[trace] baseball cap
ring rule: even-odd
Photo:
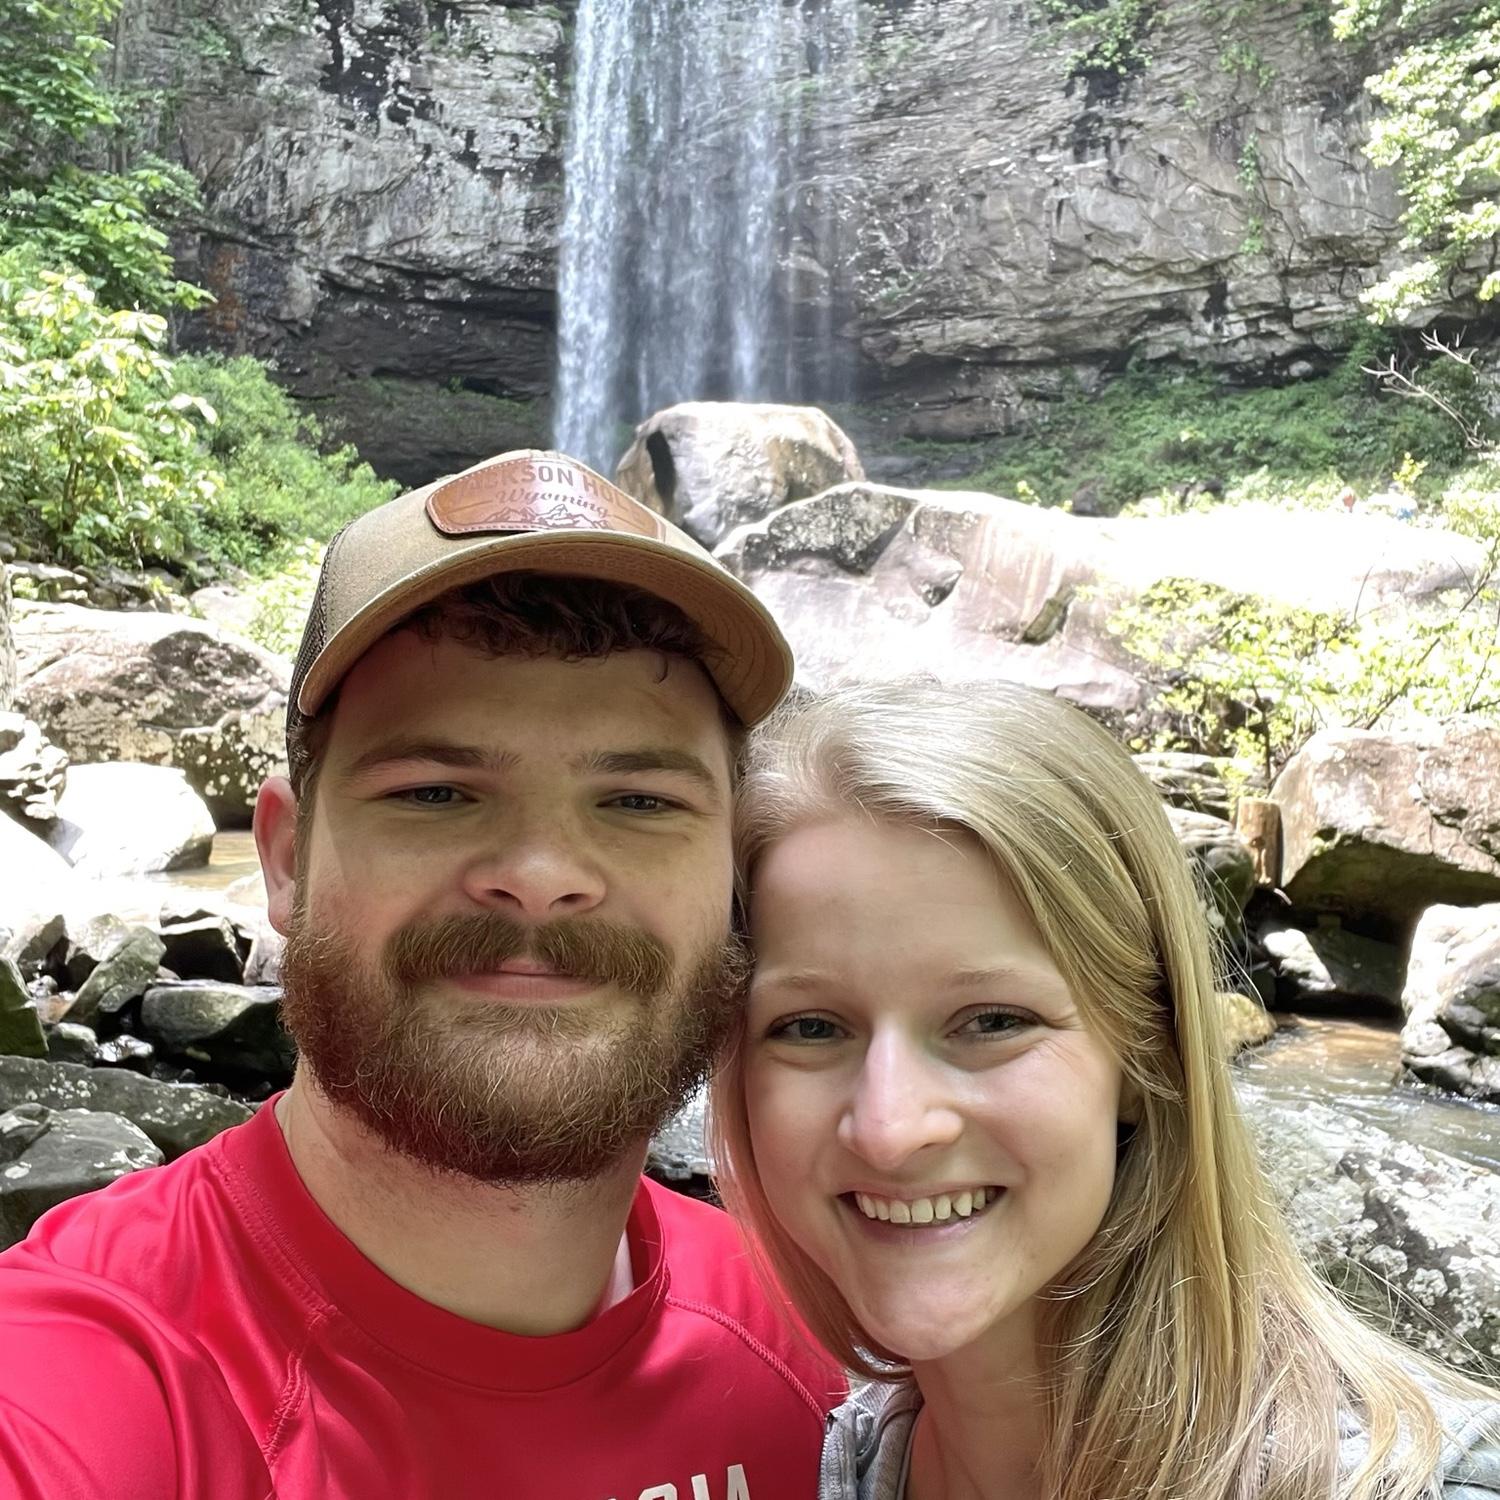
[[[522,450],[504,453],[387,502],[350,522],[328,545],[293,673],[287,719],[288,755],[295,767],[305,728],[356,661],[400,621],[450,589],[513,571],[606,580],[642,590],[676,606],[696,625],[710,648],[702,663],[728,707],[746,726],[760,721],[782,699],[792,680],[792,651],[767,608],[690,536],[586,466],[558,452]]]

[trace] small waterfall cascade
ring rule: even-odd
[[[799,188],[799,165],[813,146],[826,163],[826,125],[808,122],[810,99],[849,71],[857,55],[858,0],[583,0],[578,11],[567,145],[559,281],[559,353],[554,432],[556,445],[609,473],[632,424],[663,406],[690,399],[789,399],[818,380],[818,372],[800,369],[794,349],[799,334],[812,345],[832,343],[831,295],[818,297],[811,327],[804,307],[793,307],[788,270],[797,237],[825,233],[830,193]]]

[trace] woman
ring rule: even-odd
[[[1416,1500],[1493,1500],[1500,1492],[1500,1409],[1487,1389],[1444,1372],[1363,1325],[1320,1284],[1292,1247],[1237,1109],[1219,1037],[1209,940],[1185,861],[1154,791],[1104,730],[1058,700],[1019,688],[903,684],[845,689],[782,713],[753,744],[742,795],[742,846],[757,967],[740,1044],[715,1084],[714,1127],[725,1195],[815,1334],[853,1370],[891,1384],[869,1387],[837,1413],[823,1458],[823,1500]]]

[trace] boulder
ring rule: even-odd
[[[0,809],[28,822],[43,825],[42,832],[57,816],[57,801],[64,789],[68,764],[68,756],[44,737],[39,726],[22,715],[4,711],[0,716]]]
[[[0,811],[0,927],[6,931],[6,953],[17,958],[15,946],[30,939],[34,945],[40,935],[32,929],[53,925],[52,943],[62,935],[61,915],[76,877],[69,863],[36,834],[13,819]]]
[[[234,1075],[250,1075],[282,1081],[288,1078],[295,1059],[293,1044],[279,1023],[279,990],[269,987],[254,988],[203,980],[156,985],[147,990],[142,1002],[140,1030],[163,1054]]]
[[[1230,817],[1230,789],[1224,773],[1225,766],[1233,763],[1222,758],[1179,752],[1137,753],[1132,758],[1140,770],[1150,779],[1165,802],[1171,806],[1208,815],[1227,822]]]
[[[1476,1373],[1500,1359],[1500,1175],[1396,1139],[1368,1121],[1322,1104],[1285,1105],[1261,1100],[1247,1113],[1264,1161],[1288,1215],[1295,1239],[1317,1269],[1372,1319],[1411,1346]]]
[[[1472,1098],[1500,1104],[1500,903],[1470,908],[1438,905],[1424,912],[1415,931],[1401,1003],[1407,1016],[1401,1039],[1403,1065],[1415,1077]]]
[[[38,1014],[16,964],[10,959],[0,958],[0,1054],[33,1057],[46,1056],[48,1049],[47,1040]]]
[[[1233,942],[1241,935],[1243,912],[1254,886],[1253,856],[1232,825],[1218,818],[1169,806],[1166,811],[1178,840],[1191,860],[1200,887],[1209,899],[1208,913],[1212,924]]]
[[[865,478],[851,439],[822,411],[811,407],[725,402],[686,402],[656,413],[635,429],[634,440],[617,467],[615,480],[625,491],[663,514],[710,548],[742,523],[758,521],[787,502],[801,500],[843,483]]]
[[[1282,887],[1296,907],[1378,919],[1397,931],[1409,929],[1421,911],[1434,903],[1469,904],[1500,899],[1500,729],[1471,717],[1403,731],[1325,730],[1314,736],[1286,765],[1271,791],[1282,817]]]
[[[761,596],[787,630],[804,684],[815,689],[847,677],[886,678],[933,672],[954,679],[1005,679],[1040,687],[1133,727],[1149,727],[1156,690],[1144,668],[1109,628],[1117,611],[1163,578],[1183,577],[1313,608],[1349,610],[1377,600],[1397,614],[1462,583],[1481,562],[1477,543],[1440,531],[1420,531],[1385,520],[1250,506],[1172,517],[1106,520],[1083,517],[981,493],[896,489],[853,482],[786,506],[729,534],[714,554]]]
[[[88,1066],[94,1064],[99,1058],[100,1046],[96,1033],[89,1027],[81,1024],[63,1021],[46,1028],[46,1056],[48,1061],[56,1063],[65,1062]]]
[[[206,1088],[188,1084],[160,1082],[117,1067],[89,1067],[66,1062],[0,1057],[0,1110],[34,1103],[56,1109],[101,1111],[129,1118],[170,1159],[210,1140],[221,1131],[251,1118],[251,1108]]]
[[[236,928],[225,916],[205,916],[198,919],[162,926],[160,934],[165,950],[162,963],[176,974],[193,979],[209,979],[237,985],[243,979],[244,961]]]
[[[179,869],[207,864],[216,828],[211,811],[180,770],[165,766],[124,762],[115,764],[75,764],[70,770],[67,788],[59,804],[59,818],[50,838],[51,846],[71,861],[76,871],[92,876],[119,876]]]
[[[98,963],[79,990],[67,1014],[69,1020],[91,1026],[102,1017],[114,1017],[132,1001],[142,996],[155,980],[165,951],[163,940],[147,926],[133,926],[122,929],[116,941],[102,955]]]
[[[69,1109],[55,1110],[36,1104],[25,1104],[0,1115],[0,1249],[21,1241],[41,1214],[66,1200],[104,1186],[133,1171],[161,1164],[163,1155],[133,1123],[115,1114]]]
[[[1400,1013],[1404,970],[1403,955],[1398,947],[1345,930],[1337,921],[1323,921],[1309,931],[1281,923],[1266,924],[1256,935],[1270,959],[1275,973],[1275,1000],[1279,1008],[1290,1010],[1377,1010],[1393,1015]]]
[[[15,702],[76,762],[133,761],[182,769],[222,826],[247,826],[261,780],[284,767],[284,713],[291,666],[259,647],[204,621],[169,614],[91,610],[73,605],[30,605],[17,610],[16,626],[20,676]]]

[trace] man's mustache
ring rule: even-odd
[[[415,921],[400,929],[388,943],[383,965],[393,982],[407,987],[456,975],[495,971],[508,961],[522,956],[569,977],[615,986],[628,993],[646,996],[666,992],[675,974],[670,953],[660,940],[637,928],[596,918],[565,919],[539,925],[522,924],[498,912],[445,917],[434,921]]]

